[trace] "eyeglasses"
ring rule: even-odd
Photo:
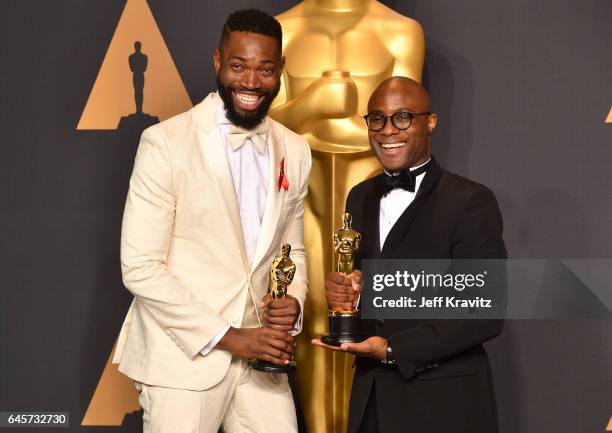
[[[412,113],[408,111],[402,110],[389,115],[385,115],[376,112],[368,114],[364,118],[369,129],[376,132],[382,130],[386,124],[389,117],[393,125],[396,129],[401,130],[407,129],[411,126],[413,118],[422,115],[431,115],[431,112]]]

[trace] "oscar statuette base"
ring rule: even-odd
[[[363,341],[365,338],[362,327],[359,311],[343,312],[332,312],[328,315],[329,327],[329,334],[321,337],[321,341],[325,344],[333,346],[339,346],[345,343],[354,343]]]
[[[296,367],[296,361],[291,361],[285,365],[279,365],[269,362],[261,360],[252,360],[248,362],[252,368],[256,370],[268,373],[289,373],[295,371]]]

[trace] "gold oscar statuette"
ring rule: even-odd
[[[350,310],[343,310],[333,309],[329,311],[328,319],[329,323],[329,334],[322,337],[321,341],[328,345],[339,346],[343,343],[349,343],[363,341],[364,337],[361,325],[359,310],[355,307]],[[335,231],[333,237],[334,251],[337,258],[337,262],[336,271],[344,274],[350,276],[354,269],[355,258],[359,250],[361,239],[361,235],[351,227],[352,221],[352,216],[348,213],[343,213],[343,227]]]
[[[271,264],[269,290],[268,291],[272,299],[280,299],[285,297],[287,293],[287,288],[291,283],[294,277],[296,270],[296,266],[289,256],[291,249],[291,244],[282,244],[280,255],[275,257]],[[286,373],[295,370],[296,364],[294,360],[285,365],[277,365],[267,361],[261,360],[255,360],[250,364],[254,369],[270,373]]]

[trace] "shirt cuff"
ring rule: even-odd
[[[295,336],[301,332],[303,325],[303,320],[304,306],[302,301],[296,298],[297,301],[300,306],[300,312],[294,324],[293,330],[289,332],[290,334]]]
[[[227,324],[226,324],[213,339],[209,341],[209,343],[200,351],[200,355],[205,356],[212,351],[217,344],[223,337],[229,329],[231,325]]]

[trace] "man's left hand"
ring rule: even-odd
[[[387,351],[388,340],[382,337],[377,336],[373,336],[359,343],[344,343],[340,346],[332,346],[325,344],[319,339],[315,339],[311,340],[311,344],[336,351],[348,352],[355,355],[382,361],[386,359],[386,349]]]
[[[296,298],[287,294],[284,298],[278,299],[272,299],[269,293],[264,296],[260,305],[262,310],[264,320],[269,327],[276,329],[283,330],[288,332],[294,329],[295,323],[300,313],[300,305]]]

